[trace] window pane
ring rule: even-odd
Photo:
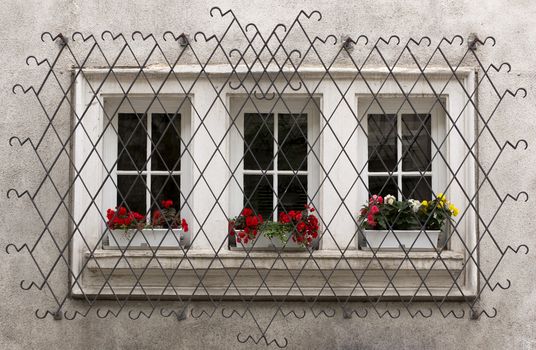
[[[428,200],[432,199],[432,176],[427,176],[419,177],[421,176],[413,177],[405,176],[402,178],[403,186],[402,185],[403,193],[403,197],[407,199]]]
[[[397,116],[394,114],[368,114],[368,153],[369,157],[368,170],[372,172],[381,172],[396,171],[397,167]]]
[[[272,217],[273,209],[273,191],[271,186],[273,186],[273,175],[268,175],[264,176],[260,175],[244,175],[244,207],[251,207],[257,214],[261,214],[266,221]]]
[[[180,207],[180,176],[176,175],[175,176],[159,175],[152,175],[151,180],[151,191],[152,195],[151,202],[151,207],[153,211],[158,209],[158,208],[162,209],[161,201],[165,200],[173,200],[173,207],[178,211]]]
[[[180,128],[181,124],[180,120],[181,116],[172,114],[154,113],[152,116],[152,144],[153,150],[151,168],[154,170],[161,170],[180,171]],[[155,144],[156,146],[156,150],[154,150]]]
[[[375,194],[383,196],[390,195],[397,197],[398,191],[397,182],[398,182],[396,177],[378,176],[369,176],[369,195],[373,195]]]
[[[278,168],[282,170],[307,170],[307,114],[278,114],[278,139],[279,145]]]
[[[244,169],[253,170],[260,170],[273,169],[273,160],[274,156],[273,152],[274,148],[274,141],[273,137],[274,129],[274,120],[273,115],[264,114],[246,113],[244,116]],[[249,151],[247,146],[251,149]]]
[[[146,120],[145,116],[142,114],[126,113],[118,113],[118,170],[144,170],[144,166],[147,156],[147,143]]]
[[[307,189],[307,175],[295,176],[291,175],[289,176],[285,175],[285,176],[280,175],[278,178],[278,212],[287,212],[291,210],[303,210],[305,205],[308,204]]]
[[[117,206],[125,206],[128,210],[137,212],[143,215],[146,214],[146,177],[137,175],[117,175],[117,182],[118,187],[117,194]]]
[[[402,114],[402,153],[403,157],[402,166],[403,171],[431,171],[431,114]]]

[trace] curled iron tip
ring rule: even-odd
[[[322,19],[322,15],[319,11],[315,10],[314,10],[309,13],[306,12],[302,10],[303,11],[300,11],[297,18],[300,19],[298,18],[302,15],[306,17],[307,19],[311,19],[313,15],[317,15],[318,17],[317,21],[321,21]]]
[[[277,339],[273,339],[269,341],[265,335],[263,335],[256,339],[253,336],[249,335],[248,336],[244,338],[241,333],[238,333],[236,339],[241,343],[252,342],[257,345],[258,345],[262,342],[267,346],[274,344],[279,348],[286,348],[288,345],[288,340],[285,336],[283,339],[283,342],[280,343]]]
[[[381,37],[379,37],[378,42],[379,43],[380,41],[386,44],[386,45],[390,45],[392,40],[395,40],[397,46],[400,44],[401,40],[399,36],[395,35],[391,35],[387,40],[385,38]]]
[[[459,42],[460,47],[464,42],[464,38],[460,35],[456,35],[449,39],[445,37],[442,38],[439,44],[440,47],[443,42],[449,43],[447,44],[452,45],[453,45],[455,41],[459,41],[460,43]]]
[[[422,36],[418,41],[414,39],[413,38],[409,39],[408,44],[411,43],[412,43],[418,46],[422,46],[421,45],[424,41],[426,42],[425,46],[430,47],[432,43],[431,39],[427,36]]]

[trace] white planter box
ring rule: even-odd
[[[179,245],[185,247],[189,246],[190,242],[190,236],[188,233],[184,233],[182,229],[145,229],[141,230],[133,229],[127,230],[118,229],[114,230],[108,230],[108,248],[116,249],[120,248],[137,249],[147,249],[150,247],[154,249],[179,249]]]
[[[433,250],[438,247],[438,240],[441,230],[428,230],[424,231],[418,230],[397,230],[393,231],[383,230],[364,230],[363,232],[367,245],[367,247],[375,250],[379,249],[381,250],[385,249],[396,250],[406,249],[419,250]]]
[[[276,238],[269,238],[259,233],[255,240],[249,240],[247,244],[245,244],[242,242],[236,242],[236,247],[231,247],[231,250],[257,250],[272,251],[276,250],[295,251],[300,250],[302,251],[308,249],[293,241],[290,237],[285,245],[280,239]],[[238,230],[235,230],[235,239],[238,238],[238,234],[242,231]],[[313,241],[312,247],[316,247],[319,243],[317,241]],[[290,236],[290,232],[288,235]]]

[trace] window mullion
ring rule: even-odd
[[[152,114],[148,112],[146,117],[147,121],[147,141],[146,154],[147,158],[146,173],[146,212],[147,222],[150,222],[151,188],[151,163],[152,159],[151,154],[152,145],[151,147],[152,133]]]
[[[397,164],[398,162],[397,170],[398,192],[398,199],[402,201],[402,175],[403,171],[402,166],[402,121],[401,112],[397,113]]]
[[[274,158],[273,167],[274,174],[273,177],[273,205],[274,209],[273,213],[273,221],[277,221],[278,213],[278,136],[279,138],[278,131],[278,118],[279,114],[274,112],[274,131],[273,136],[274,134],[273,160]]]

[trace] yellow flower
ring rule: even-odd
[[[421,202],[421,206],[424,208],[427,208],[429,203],[427,202],[429,201],[424,200]]]
[[[446,201],[446,197],[443,193],[439,193],[437,196],[437,198],[440,202],[445,203]]]
[[[449,210],[450,210],[453,216],[457,216],[459,212],[458,208],[457,208],[451,203],[449,206]]]

